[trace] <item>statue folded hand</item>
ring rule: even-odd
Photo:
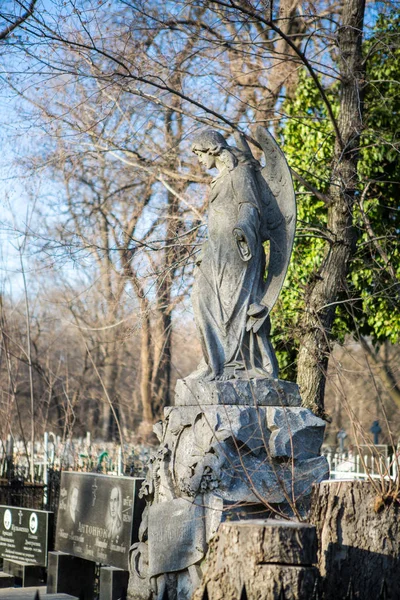
[[[252,303],[247,312],[248,317],[246,324],[246,331],[252,330],[255,334],[260,329],[266,320],[269,314],[269,309],[267,306],[256,303]]]
[[[235,238],[241,259],[246,262],[252,258],[252,253],[249,246],[248,242],[244,233],[240,228],[236,227],[233,231],[233,234]]]

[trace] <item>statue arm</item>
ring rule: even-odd
[[[245,202],[240,204],[238,220],[233,230],[233,234],[235,238],[240,256],[243,261],[249,261],[256,252],[256,246],[259,241],[258,237],[259,221],[259,216],[258,209],[251,203]]]
[[[237,167],[231,174],[232,193],[238,207],[238,217],[237,222],[233,230],[233,234],[237,242],[239,254],[244,261],[249,261],[256,252],[257,244],[260,244],[259,234],[260,226],[260,204],[258,196],[259,193],[255,177],[254,172],[245,167]]]
[[[200,266],[203,260],[208,247],[208,243],[206,240],[200,247],[199,251],[196,253],[195,260],[195,264],[196,266]]]

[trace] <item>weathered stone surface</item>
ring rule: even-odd
[[[192,376],[198,379],[247,379],[258,376],[277,377],[278,365],[270,340],[270,313],[278,297],[285,278],[293,246],[296,218],[296,201],[289,167],[283,154],[267,130],[259,128],[256,136],[267,157],[264,170],[254,158],[244,137],[238,134],[237,139],[238,147],[231,147],[219,132],[211,130],[202,131],[193,141],[192,150],[207,169],[217,168],[219,172],[212,182],[208,215],[208,239],[197,258],[192,297],[193,310],[202,345],[204,361]],[[267,277],[265,281],[266,260],[263,243],[270,239]]]
[[[292,566],[269,564],[257,565],[245,573],[245,565],[241,575],[233,573],[237,568],[237,563],[229,563],[231,572],[225,576],[220,575],[208,582],[207,589],[208,597],[214,600],[238,600],[245,585],[247,600],[279,600],[283,597],[287,600],[311,600],[318,572],[315,567]],[[192,600],[201,600],[203,595],[195,593]]]
[[[149,555],[148,543],[142,542],[137,542],[131,546],[129,556],[129,580],[127,597],[131,600],[150,600],[153,595],[153,591],[149,576]]]
[[[296,203],[290,171],[283,154],[267,130],[258,128],[257,138],[266,156],[266,166],[262,169],[242,135],[236,135],[237,148],[229,146],[221,134],[210,129],[197,136],[191,148],[208,169],[216,167],[219,172],[211,185],[208,238],[196,260],[192,300],[195,318],[202,344],[203,360],[196,371],[176,384],[175,407],[166,409],[164,422],[156,425],[154,430],[160,442],[157,452],[151,457],[147,476],[139,494],[147,501],[137,542],[131,549],[130,559],[131,577],[128,597],[132,600],[154,600],[167,596],[172,600],[189,600],[199,580],[206,546],[224,519],[250,518],[253,511],[265,514],[298,515],[304,511],[312,483],[327,475],[327,463],[316,450],[323,427],[300,409],[301,400],[297,384],[278,380],[278,364],[270,339],[270,313],[279,295],[288,267],[295,233]],[[248,571],[248,557],[242,554],[249,578],[254,577],[254,598],[274,598],[281,592],[280,580],[284,582],[287,598],[309,598],[315,571],[308,567],[290,566],[282,574],[278,549],[274,565],[253,564],[253,572]],[[221,598],[239,598],[241,590],[235,572],[233,585],[227,578]],[[295,452],[291,452],[291,437],[285,434],[279,409],[285,410],[294,432]],[[283,538],[278,535],[276,543],[292,562],[296,560],[293,551],[291,556]],[[270,239],[268,268],[263,243]],[[267,407],[274,408],[268,427]],[[275,439],[271,445],[271,428]]]
[[[302,460],[272,461],[269,444],[270,433],[266,426],[268,407],[224,406],[209,406],[202,408],[192,406],[167,408],[165,412],[166,422],[165,441],[169,448],[174,448],[173,459],[170,463],[171,479],[176,482],[182,492],[194,496],[199,492],[207,493],[215,491],[217,496],[225,502],[282,504],[289,499],[294,503],[310,494],[313,482],[324,480],[328,475],[328,464],[325,458],[320,456]],[[160,485],[160,496],[167,498],[166,483]],[[286,408],[287,415],[300,409]]]
[[[290,408],[290,410],[283,407],[275,406],[267,408],[267,422],[271,435],[269,439],[269,448],[272,457],[291,457],[302,460],[312,458],[319,457],[325,429],[325,422],[321,419],[317,417],[309,410],[305,408]]]
[[[204,557],[206,550],[204,519],[204,510],[203,506],[195,504],[183,498],[178,498],[168,501],[150,506],[149,513],[148,543],[149,547],[149,573],[150,577],[165,573],[181,571],[198,562]]]
[[[286,406],[295,407],[300,407],[301,399],[297,384],[277,379],[260,378],[248,379],[235,379],[227,381],[208,381],[197,379],[185,378],[177,381],[175,393],[175,406],[196,406],[201,407],[214,404],[222,405],[273,406],[282,407]]]
[[[270,518],[277,510],[289,516],[304,514],[313,483],[328,477],[328,462],[321,456],[303,459],[271,456],[270,443],[271,433],[267,425],[269,407],[263,406],[210,404],[202,407],[194,405],[169,407],[165,411],[165,421],[154,428],[160,440],[160,445],[150,464],[148,475],[142,489],[142,494],[149,499],[139,533],[139,543],[132,548],[130,566],[131,573],[128,597],[135,600],[153,600],[167,589],[170,596],[179,600],[189,600],[198,578],[197,570],[206,550],[206,546],[214,536],[220,524],[228,520],[251,519],[262,514]],[[285,411],[286,421],[315,423],[308,414],[298,417],[302,409],[295,407],[274,407]],[[285,546],[281,539],[272,545]],[[278,550],[276,562],[283,562]]]
[[[285,598],[293,600],[309,600],[312,596],[318,572],[311,564],[316,554],[316,537],[314,527],[305,524],[268,520],[257,520],[237,523],[223,523],[211,544],[206,558],[205,567],[201,584],[194,594],[193,600],[202,600],[205,587],[211,600],[238,600],[245,585],[248,600],[271,600],[280,598],[283,590]],[[306,561],[306,565],[299,564],[302,560]],[[284,564],[286,560],[293,564]]]
[[[267,451],[270,433],[267,428],[266,407],[254,407],[242,405],[208,405],[202,408],[197,406],[173,407],[167,407],[164,412],[165,417],[168,421],[168,429],[172,432],[180,431],[184,428],[194,426],[196,443],[206,450],[214,443],[221,442],[230,437],[245,445],[256,455],[262,451]]]
[[[293,461],[289,459],[285,464],[281,464],[279,473],[280,481],[284,484],[287,496],[286,497],[290,499],[292,503],[301,505],[302,501],[311,496],[313,484],[321,482],[329,477],[329,465],[324,455],[310,459]]]

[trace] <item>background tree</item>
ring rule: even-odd
[[[299,354],[285,362],[297,361],[297,376],[305,406],[324,416],[324,393],[327,368],[334,337],[359,328],[364,337],[373,326],[365,312],[374,313],[382,290],[393,290],[394,256],[373,226],[372,198],[380,184],[370,165],[365,183],[364,147],[385,154],[387,132],[377,136],[373,93],[391,95],[397,83],[380,88],[381,75],[369,82],[375,61],[382,66],[384,53],[398,42],[387,24],[387,41],[370,40],[376,16],[361,0],[335,4],[279,3],[272,10],[263,4],[213,0],[161,6],[156,2],[119,4],[65,3],[62,8],[44,6],[22,27],[27,40],[14,42],[7,67],[10,83],[21,98],[36,106],[38,121],[45,127],[47,144],[55,146],[61,138],[65,158],[50,160],[54,174],[69,169],[68,182],[73,187],[72,208],[85,225],[79,240],[86,238],[88,227],[101,231],[106,227],[109,238],[90,235],[90,243],[77,243],[80,252],[87,251],[107,273],[107,278],[133,292],[143,314],[141,376],[142,402],[146,418],[155,417],[170,393],[172,311],[190,282],[192,251],[188,249],[201,223],[204,200],[203,184],[207,181],[189,156],[188,139],[197,127],[213,126],[228,134],[237,129],[244,130],[251,142],[252,125],[262,123],[283,137],[298,187],[301,227],[297,252],[304,260],[290,279],[300,296],[287,312],[285,337],[295,321]],[[17,57],[30,67],[29,81],[52,91],[39,100],[36,89],[22,85],[15,67]],[[130,228],[129,188],[133,181],[140,198],[149,198],[141,213],[142,199],[135,203],[136,231]],[[391,16],[397,4],[380,5],[381,12]],[[83,194],[88,200],[80,214],[76,198]],[[64,248],[73,248],[74,233],[69,240],[64,227]],[[398,323],[389,320],[382,330],[382,337]],[[119,188],[115,206],[108,195]],[[102,169],[111,185],[100,182]],[[109,295],[110,307],[117,296]],[[143,266],[150,271],[144,279]]]

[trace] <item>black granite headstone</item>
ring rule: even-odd
[[[69,594],[83,600],[93,600],[94,596],[95,573],[96,567],[95,563],[84,559],[60,552],[50,552],[48,562],[47,587],[47,594],[58,594],[62,593]]]
[[[136,478],[107,476],[97,474],[62,472],[60,498],[58,511],[55,549],[78,557],[127,570],[128,566],[128,553],[131,544],[138,540],[138,531],[144,506],[144,502],[137,497],[143,479]]]
[[[0,556],[5,559],[22,562],[30,565],[47,566],[47,557],[48,551],[52,549],[50,545],[53,538],[53,513],[45,511],[24,508],[5,506],[0,506]]]
[[[129,576],[128,572],[114,567],[102,567],[100,570],[100,589],[99,600],[121,600],[126,599],[127,595],[128,581]]]

